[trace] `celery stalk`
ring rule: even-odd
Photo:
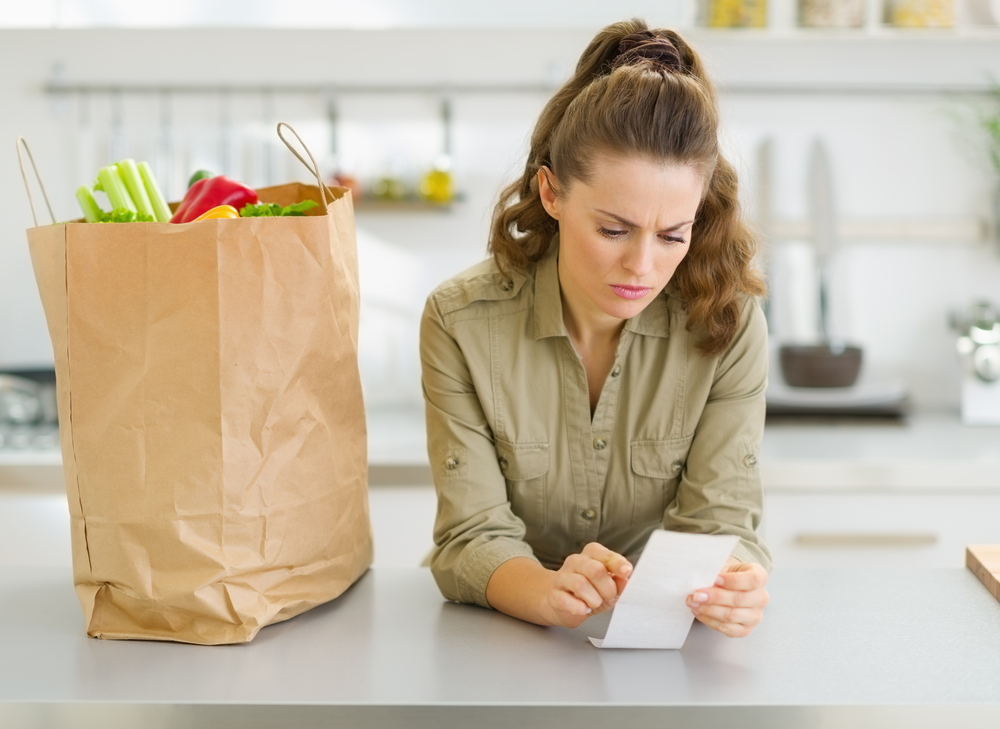
[[[98,223],[103,212],[94,199],[89,188],[85,185],[79,187],[76,192],[77,199],[83,211],[86,222],[91,223]]]
[[[169,222],[172,216],[172,214],[162,194],[148,162],[144,161],[137,164],[146,191],[153,207],[154,213],[154,217],[157,222]]]
[[[138,212],[143,212],[156,220],[156,214],[147,192],[136,163],[133,159],[123,159],[117,163],[118,173],[124,184],[130,197],[134,203]]]
[[[102,188],[107,195],[113,209],[123,208],[133,212],[138,212],[135,204],[131,198],[118,170],[118,166],[113,164],[101,168],[98,174],[98,180]]]

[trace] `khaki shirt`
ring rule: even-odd
[[[596,541],[635,563],[650,533],[656,528],[740,536],[734,557],[770,567],[770,555],[756,532],[761,515],[762,491],[757,456],[763,431],[767,369],[767,330],[760,308],[749,298],[743,308],[740,329],[726,353],[708,358],[695,350],[696,336],[685,329],[686,315],[673,285],[623,327],[614,362],[592,417],[585,370],[564,326],[557,267],[557,244],[553,244],[545,257],[527,271],[503,276],[490,259],[443,283],[429,296],[421,324],[421,351],[429,456],[438,499],[431,570],[445,598],[487,606],[486,586],[494,570],[506,560],[523,555],[554,569],[589,542]]]

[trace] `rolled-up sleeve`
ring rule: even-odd
[[[428,301],[421,321],[420,340],[423,391],[425,402],[428,453],[438,502],[434,531],[435,548],[432,556],[431,570],[444,598],[489,607],[485,591],[490,578],[500,564],[514,557],[534,558],[532,548],[524,541],[525,524],[511,512],[504,477],[500,469],[493,435],[465,353],[448,328],[432,294]],[[479,325],[488,326],[485,318]]]
[[[748,300],[741,314],[741,327],[727,351],[718,360],[709,394],[694,430],[694,436],[674,502],[668,506],[664,518],[664,528],[680,531],[735,535],[741,538],[732,555],[739,560],[758,563],[769,570],[772,564],[769,552],[757,533],[762,511],[762,484],[758,461],[760,444],[763,434],[768,366],[766,322],[756,301]]]

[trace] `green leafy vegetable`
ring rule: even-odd
[[[143,212],[136,212],[123,208],[116,208],[110,214],[102,210],[98,214],[96,222],[101,223],[119,223],[142,222],[155,222],[153,216]]]
[[[240,217],[267,217],[290,216],[305,216],[305,211],[317,206],[317,202],[310,200],[304,201],[283,207],[275,203],[269,203],[249,204],[243,207],[240,213]]]

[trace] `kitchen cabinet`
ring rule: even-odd
[[[954,413],[919,413],[904,421],[868,420],[803,422],[792,419],[770,423],[766,429],[760,459],[766,497],[761,531],[778,566],[857,567],[959,567],[964,565],[964,545],[971,543],[1000,543],[1000,427],[963,427]]]
[[[878,493],[851,491],[810,493],[766,492],[762,533],[774,559],[775,567],[870,568],[960,567],[964,565],[966,544],[1000,542],[1000,494],[900,492]]]

